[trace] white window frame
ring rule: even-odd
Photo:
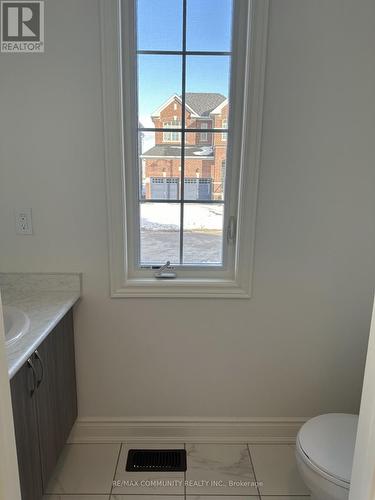
[[[138,180],[127,165],[135,159],[137,125],[136,110],[132,109],[136,100],[136,85],[132,83],[134,77],[133,50],[128,43],[121,43],[121,31],[134,35],[133,16],[121,16],[125,5],[128,10],[132,8],[133,0],[100,0],[101,18],[101,47],[105,159],[107,198],[110,280],[110,292],[112,298],[143,297],[194,297],[237,298],[246,299],[251,297],[258,180],[261,144],[263,101],[269,0],[236,0],[237,17],[236,34],[245,32],[246,36],[234,37],[232,69],[236,74],[231,92],[231,115],[237,117],[228,125],[234,141],[229,141],[228,154],[232,164],[239,166],[226,189],[226,197],[233,202],[226,207],[226,227],[230,216],[237,222],[230,228],[235,230],[236,245],[226,245],[231,256],[225,255],[224,260],[232,265],[226,265],[219,269],[214,267],[179,269],[177,278],[172,280],[157,280],[149,270],[141,270],[134,266],[136,248],[129,241],[130,235],[135,234],[135,218],[130,215],[133,205],[124,203],[138,191]],[[125,118],[125,113],[132,113],[136,121]]]

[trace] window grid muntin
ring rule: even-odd
[[[136,50],[136,55],[180,55],[182,59],[181,103],[181,120],[182,124],[181,128],[159,127],[139,127],[139,112],[137,109],[138,121],[138,135],[137,139],[139,142],[139,132],[167,132],[172,133],[176,132],[181,134],[181,149],[180,200],[148,200],[141,197],[138,188],[138,207],[142,203],[175,203],[180,205],[180,260],[179,267],[212,267],[208,264],[188,264],[184,263],[183,247],[184,239],[184,203],[209,204],[221,204],[224,206],[223,215],[223,223],[224,225],[227,201],[225,195],[223,200],[185,200],[184,196],[185,180],[185,142],[186,133],[201,133],[202,128],[190,128],[186,127],[186,60],[188,56],[228,56],[232,59],[232,51],[188,51],[186,48],[187,24],[187,0],[182,0],[183,6],[183,13],[182,20],[183,24],[182,39],[182,51],[164,50]],[[208,130],[212,133],[219,132],[227,138],[228,128],[214,128]],[[224,247],[225,236],[223,226],[222,253],[223,259],[225,254]],[[138,267],[143,268],[150,267],[141,263],[140,254],[138,255]],[[222,269],[224,266],[224,260],[220,265],[214,263],[214,267]],[[233,40],[233,25],[231,28],[231,47]],[[223,185],[223,196],[227,187]],[[225,118],[225,126],[229,121]],[[230,81],[232,78],[231,69],[230,71]],[[142,190],[142,181],[140,181],[140,187]],[[139,233],[139,244],[140,242],[140,231]]]
[[[200,132],[202,132],[202,130],[208,130],[209,133],[228,133],[230,129],[226,128],[211,128],[207,129],[195,128],[183,127],[183,126],[180,128],[175,128],[165,127],[167,128],[157,127],[154,128],[150,127],[139,127],[138,130],[140,132],[163,132],[167,131],[191,133]]]

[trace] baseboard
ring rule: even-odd
[[[69,443],[118,442],[173,442],[190,443],[194,442],[253,443],[294,443],[299,429],[307,419],[303,418],[183,418],[143,418],[109,418],[91,417],[91,418],[78,418],[70,434]]]

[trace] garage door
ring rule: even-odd
[[[178,199],[179,193],[179,178],[175,177],[150,177],[151,191],[151,199]],[[185,200],[210,200],[212,192],[212,180],[209,178],[185,178],[184,185],[185,185],[184,196]]]
[[[150,177],[151,193],[151,199],[178,199],[178,192],[179,178],[169,177],[170,178],[164,177]]]
[[[210,178],[185,178],[185,200],[211,200],[212,181]]]

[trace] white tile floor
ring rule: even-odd
[[[242,497],[265,500],[309,500],[309,494],[298,474],[292,445],[274,444],[261,445],[245,444],[150,444],[124,443],[122,444],[72,444],[66,446],[47,489],[44,500],[155,500],[163,498],[170,500],[238,500]],[[188,463],[186,473],[129,473],[125,471],[127,453],[130,448],[185,448],[187,452]],[[150,484],[151,480],[159,480],[157,486]]]

